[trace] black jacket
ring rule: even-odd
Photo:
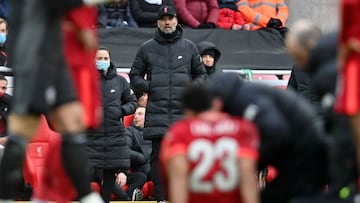
[[[290,78],[288,84],[288,89],[292,89],[300,95],[304,97],[309,103],[313,105],[317,112],[321,114],[322,113],[321,108],[320,101],[321,103],[320,98],[316,93],[311,83],[311,77],[309,73],[303,70],[299,67],[294,66],[292,70]]]
[[[133,125],[127,128],[126,127],[126,132],[128,144],[130,146],[131,164],[131,171],[134,172],[141,172],[148,176],[150,171],[150,156],[152,149],[152,145],[150,140],[144,140],[143,137],[143,128],[137,127]]]
[[[259,161],[261,165],[266,165],[270,164],[281,170],[287,167],[289,163],[293,163],[296,157],[304,155],[305,152],[313,155],[313,159],[320,163],[319,159],[324,158],[325,144],[323,138],[323,133],[321,123],[319,119],[305,101],[292,92],[279,90],[259,84],[241,81],[237,75],[229,73],[216,78],[211,85],[212,90],[218,95],[224,98],[225,111],[231,114],[244,117],[253,121],[259,130],[261,136],[260,157]]]
[[[135,96],[130,93],[130,88],[125,78],[117,75],[116,68],[111,65],[106,75],[104,75],[100,70],[101,78],[103,105],[103,120],[100,127],[98,129],[89,131],[87,134],[88,141],[87,146],[87,150],[92,168],[93,167],[108,169],[113,169],[128,170],[130,167],[130,150],[127,141],[123,124],[123,116],[131,114],[135,111],[137,105]]]
[[[216,67],[216,63],[217,63],[221,55],[221,52],[217,49],[216,45],[212,43],[207,41],[203,41],[198,44],[197,47],[199,51],[200,56],[202,56],[205,51],[210,50],[214,50],[215,54],[214,61],[214,65],[211,67],[209,67],[205,66],[206,71],[209,78],[215,77],[222,73],[223,72],[220,68]]]
[[[206,73],[201,61],[200,56],[195,45],[189,40],[182,36],[182,29],[179,25],[176,31],[169,37],[164,36],[157,28],[154,38],[146,42],[140,47],[130,71],[130,78],[133,89],[137,92],[143,92],[148,93],[148,102],[146,112],[144,135],[145,139],[162,138],[169,126],[174,122],[182,118],[183,114],[181,107],[180,96],[184,88],[191,82],[204,82],[206,79]],[[148,79],[143,79],[146,73]]]
[[[163,5],[169,5],[174,6],[173,0],[163,0],[161,5],[154,4],[150,4],[143,0],[132,0],[130,1],[129,2],[130,10],[134,19],[135,19],[139,27],[156,27],[157,25],[158,12],[159,8]]]
[[[11,108],[11,104],[12,96],[8,95],[9,94],[4,94],[4,96],[0,98],[0,121],[1,119],[4,123],[6,127],[7,126],[8,116],[9,111],[10,113]],[[6,134],[1,134],[0,135],[1,136],[6,136]],[[6,133],[6,131],[4,132]]]

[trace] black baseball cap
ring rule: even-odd
[[[173,6],[168,5],[164,5],[160,7],[158,11],[158,18],[156,19],[159,19],[164,16],[167,15],[169,15],[175,17],[177,16],[176,12]]]

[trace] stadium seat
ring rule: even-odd
[[[282,80],[289,80],[290,79],[290,75],[289,74],[285,74],[285,76],[284,74]]]
[[[124,120],[123,123],[125,128],[131,126],[134,118],[134,114],[130,114],[132,115],[124,116]]]
[[[127,72],[117,72],[118,74],[119,75],[123,77],[129,82],[130,82],[129,76]]]
[[[254,74],[252,78],[254,80],[278,80],[278,77],[276,75],[264,74]]]
[[[51,132],[47,130],[43,130],[45,129],[45,123],[42,121],[39,128],[37,135],[29,142],[26,152],[26,156],[25,160],[24,171],[23,169],[25,182],[26,183],[30,184],[33,188],[37,188],[38,187],[45,164],[45,162],[49,153],[49,141],[51,134]]]
[[[24,170],[24,175],[25,183],[29,183],[33,190],[33,198],[45,200],[54,200],[57,202],[64,203],[74,199],[77,195],[76,191],[66,173],[62,164],[61,151],[61,138],[59,134],[50,129],[46,120],[43,116],[36,136],[30,141],[27,149]]]

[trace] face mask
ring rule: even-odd
[[[100,70],[106,71],[110,66],[110,61],[101,60],[97,60],[96,63],[97,69]]]
[[[4,33],[0,33],[0,44],[4,44],[6,41],[6,34]]]

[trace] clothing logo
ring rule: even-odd
[[[38,156],[41,156],[42,154],[42,146],[38,146],[36,149]]]
[[[116,92],[115,89],[111,89],[110,92],[111,93],[115,93]]]
[[[182,59],[184,57],[180,55],[180,56],[177,57],[178,60]]]
[[[164,13],[168,13],[168,7],[164,7]]]

